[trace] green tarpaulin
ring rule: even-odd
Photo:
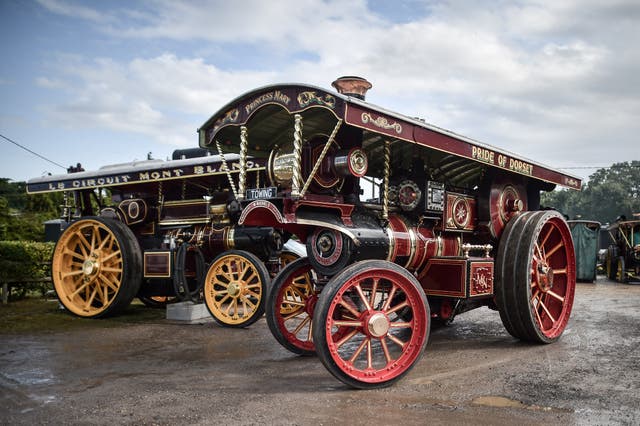
[[[594,281],[596,276],[596,266],[598,247],[598,240],[600,224],[597,222],[570,222],[571,230],[575,248],[576,260],[576,266],[577,280],[582,281]]]

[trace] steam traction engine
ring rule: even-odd
[[[226,105],[199,129],[200,147],[239,155],[239,165],[246,156],[265,165],[266,178],[246,183],[240,178],[250,170],[240,167],[238,186],[239,225],[271,228],[296,236],[306,244],[308,256],[290,263],[276,276],[268,296],[266,311],[268,324],[275,338],[290,351],[300,354],[316,353],[329,371],[345,384],[362,388],[386,386],[403,377],[423,354],[432,321],[450,322],[456,314],[484,305],[497,310],[508,332],[521,340],[549,343],[559,339],[570,317],[575,287],[575,260],[571,234],[563,217],[555,211],[539,211],[539,193],[559,185],[580,190],[581,180],[414,119],[381,109],[364,101],[364,95],[371,86],[364,78],[346,77],[333,82],[339,93],[305,85],[288,84],[265,87],[249,92]]]
[[[149,160],[103,167],[96,171],[86,172],[79,167],[70,169],[70,174],[32,179],[27,184],[28,193],[65,192],[65,201],[61,232],[55,248],[52,263],[52,277],[58,297],[67,310],[81,317],[98,317],[115,314],[125,307],[137,296],[147,305],[161,306],[172,300],[197,300],[202,292],[208,309],[218,323],[233,327],[247,326],[262,316],[270,279],[269,273],[279,270],[281,262],[295,255],[282,250],[287,237],[272,227],[242,227],[235,224],[240,209],[238,189],[232,185],[241,168],[240,186],[263,187],[266,160],[234,155],[220,156],[201,149],[175,150],[172,160]]]

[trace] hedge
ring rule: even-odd
[[[0,241],[0,283],[8,283],[22,295],[26,294],[28,290],[43,289],[42,282],[46,281],[51,275],[50,264],[55,244],[51,243],[16,241]]]

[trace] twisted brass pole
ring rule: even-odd
[[[229,169],[220,145],[219,141],[216,140],[215,142],[217,149],[222,161],[222,167],[225,171],[232,190],[234,195],[237,200],[238,198],[238,192],[237,192]]]
[[[302,180],[301,172],[302,150],[302,127],[303,129],[302,116],[299,114],[294,114],[294,137],[293,148],[294,158],[292,182],[291,197],[294,198],[298,198],[301,196],[300,191],[300,187]]]
[[[321,164],[328,151],[329,148],[334,141],[338,131],[343,121],[340,118],[337,123],[327,141],[310,174],[307,179],[301,192],[300,197],[303,197]]]
[[[385,140],[384,149],[384,175],[383,179],[384,189],[382,196],[383,205],[382,216],[383,221],[388,219],[389,189],[390,162],[390,144],[389,140]]]
[[[240,157],[239,161],[240,165],[239,179],[238,190],[237,198],[239,201],[245,199],[246,177],[246,163],[248,140],[248,130],[246,126],[242,126],[240,132]]]

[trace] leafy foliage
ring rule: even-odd
[[[44,241],[44,221],[59,217],[59,207],[62,203],[63,197],[61,193],[38,194],[30,195],[26,194],[26,182],[11,182],[6,178],[0,178],[0,240]]]
[[[53,243],[28,242],[20,241],[0,241],[0,282],[21,283],[17,288],[19,296],[23,296],[29,291],[43,288],[43,281],[51,276],[50,263],[54,247]]]
[[[621,214],[631,219],[633,213],[640,213],[640,160],[613,164],[610,168],[599,169],[589,177],[589,181],[584,187],[582,191],[562,190],[542,194],[541,203],[545,206],[554,208],[567,215],[572,219],[578,217],[588,220],[596,220],[602,223],[613,223]]]

